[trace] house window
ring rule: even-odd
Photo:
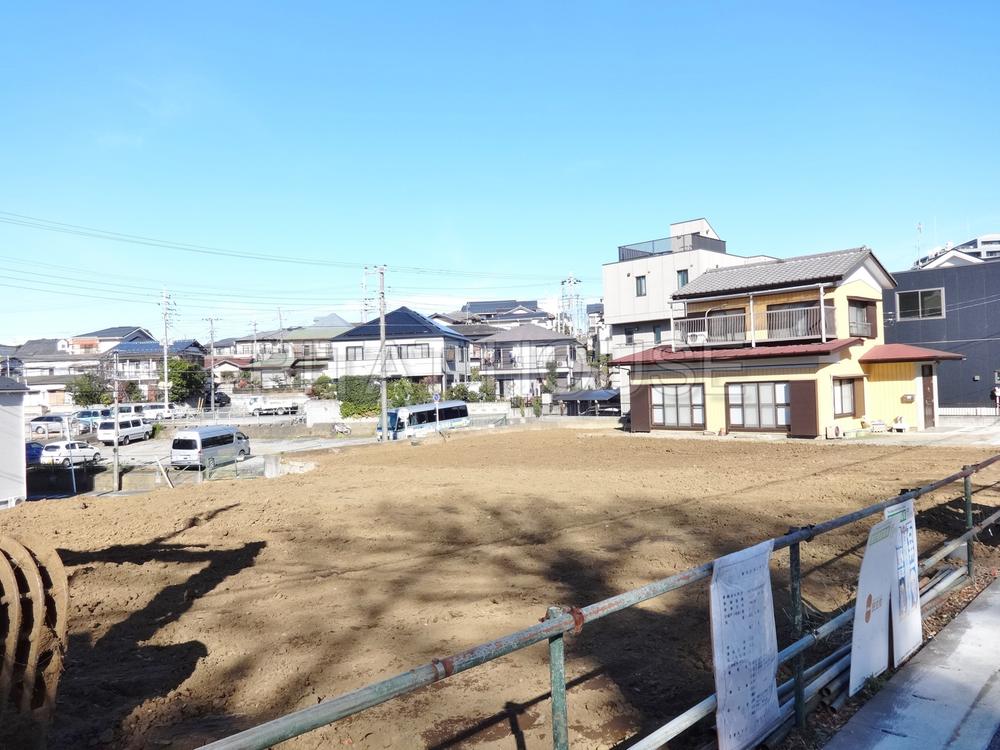
[[[346,357],[347,361],[358,361],[363,360],[363,346],[350,346],[346,348]]]
[[[446,362],[455,362],[455,354],[456,348],[452,347],[445,346],[444,357]]]
[[[772,383],[735,383],[727,384],[728,420],[731,429],[784,430],[790,426],[790,391],[788,382],[774,382]]]
[[[704,386],[699,384],[651,386],[652,416],[652,425],[660,427],[693,428],[705,428],[704,403]]]
[[[400,348],[401,353],[405,359],[430,358],[430,344],[410,344]]]
[[[637,329],[633,327],[626,327],[624,332],[625,338],[625,344],[630,345],[635,344],[635,336]]]
[[[901,292],[897,292],[897,307],[899,320],[934,318],[944,318],[944,289],[935,289]]]
[[[646,275],[635,276],[636,296],[639,297],[646,296]]]
[[[662,339],[662,327],[658,325],[653,327],[654,339],[654,343],[660,344]]]
[[[688,284],[689,278],[689,272],[687,269],[677,270],[677,288],[679,289],[683,287]]]
[[[852,301],[849,301],[849,335],[870,338],[875,336],[874,327],[871,321],[874,320],[875,303],[866,301]]]
[[[854,395],[855,381],[852,379],[833,379],[834,405],[834,417],[847,417],[854,416],[855,412]]]

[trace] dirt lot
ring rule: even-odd
[[[51,747],[188,748],[536,622],[550,604],[587,604],[800,525],[823,520],[940,477],[990,454],[984,450],[774,442],[679,440],[557,429],[467,436],[436,444],[375,446],[314,455],[316,471],[274,480],[214,483],[144,496],[28,503],[0,516],[0,533],[32,532],[54,541],[71,575],[71,639]],[[613,747],[638,731],[652,728],[712,691],[707,622],[707,586],[702,583],[592,624],[568,643],[571,739],[578,747]],[[548,746],[547,650],[540,645],[288,743],[287,747],[432,748],[539,748]],[[812,542],[803,549],[807,601],[818,617],[851,599],[865,527],[861,524]],[[957,504],[919,515],[923,548],[960,523]],[[977,504],[1000,507],[1000,470],[990,469],[975,480]],[[958,487],[917,505],[925,510],[957,497]],[[783,586],[788,554],[775,555],[775,584]]]

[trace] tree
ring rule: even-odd
[[[111,399],[111,389],[107,379],[93,373],[86,373],[75,378],[67,384],[66,391],[72,398],[74,404],[84,406],[92,404],[109,403]]]
[[[168,380],[170,388],[170,401],[183,401],[192,396],[202,394],[208,375],[204,369],[189,361],[175,356],[168,361]]]
[[[481,384],[479,393],[481,401],[494,401],[496,398],[496,379],[491,376],[484,376],[481,380]]]
[[[426,384],[419,382],[415,382],[405,378],[401,378],[389,382],[387,386],[387,395],[390,406],[395,407],[429,402],[431,398],[430,390]]]
[[[313,382],[311,390],[313,396],[319,399],[336,399],[337,391],[335,382],[328,375],[321,375]]]
[[[132,380],[124,382],[120,387],[121,400],[128,402],[134,402],[143,400],[143,393],[137,382]]]
[[[546,365],[546,374],[545,381],[542,388],[544,393],[554,393],[558,388],[558,375],[556,362],[553,360],[549,360]]]
[[[447,398],[453,400],[457,400],[469,402],[474,402],[479,400],[479,394],[471,390],[463,382],[452,386],[447,393]]]

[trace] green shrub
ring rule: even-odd
[[[333,399],[337,397],[337,392],[336,383],[329,377],[325,375],[321,375],[312,383],[311,392],[314,397],[320,399]]]
[[[377,413],[380,407],[379,400],[379,389],[371,379],[361,376],[343,376],[337,384],[337,392],[341,401],[341,413],[343,417],[360,416],[367,416]]]

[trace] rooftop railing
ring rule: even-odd
[[[712,576],[714,560],[581,608],[550,607],[542,622],[446,657],[439,658],[360,689],[289,714],[204,746],[202,750],[264,750],[274,745],[541,642],[548,642],[551,691],[552,745],[555,750],[569,749],[564,639],[569,634],[580,636],[588,624]],[[932,576],[921,592],[921,603],[928,603],[973,574],[973,541],[977,534],[1000,520],[1000,509],[973,525],[971,476],[1000,461],[1000,453],[939,480],[819,524],[791,529],[787,534],[773,539],[773,550],[789,549],[789,591],[793,641],[778,653],[779,663],[792,662],[792,678],[779,685],[780,719],[770,730],[778,734],[794,724],[803,727],[807,708],[826,689],[829,697],[843,695],[850,660],[849,647],[841,647],[806,669],[803,653],[853,621],[852,605],[818,627],[805,631],[802,594],[801,545],[819,536],[873,516],[898,503],[917,498],[962,480],[966,532],[942,545],[919,565],[921,577],[930,573],[949,554],[965,546],[965,563],[960,567],[943,569]],[[712,694],[631,746],[632,750],[651,750],[672,739],[714,712],[718,702]]]

